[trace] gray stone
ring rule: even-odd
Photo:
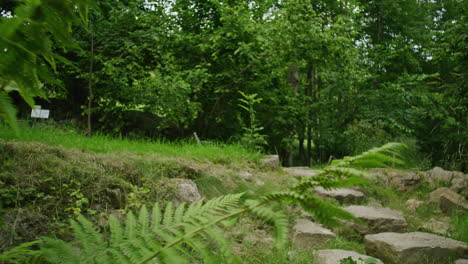
[[[377,257],[388,264],[397,264],[446,263],[451,259],[467,255],[468,253],[468,246],[463,242],[444,237],[422,232],[400,233],[389,233],[383,233],[370,235],[366,235],[364,239],[367,254]]]
[[[458,176],[453,179],[452,180],[450,189],[455,192],[468,199],[468,174],[463,174]]]
[[[292,242],[294,246],[304,248],[308,248],[316,246],[324,243],[331,239],[337,237],[334,233],[328,229],[324,228],[320,225],[310,221],[306,219],[298,219],[292,229],[293,234],[292,235]]]
[[[346,211],[350,212],[354,216],[367,224],[367,226],[353,222],[349,221],[345,222],[345,224],[356,230],[356,231],[362,235],[369,234],[373,234],[381,232],[402,232],[406,230],[407,224],[405,219],[402,213],[398,211],[388,208],[380,207],[362,206],[354,205],[343,208]]]
[[[178,205],[179,204],[183,202],[194,202],[200,200],[202,197],[199,191],[197,186],[193,181],[186,179],[174,179],[177,185],[176,191],[176,195],[173,199],[174,204]]]
[[[284,171],[290,175],[298,177],[307,177],[314,176],[324,171],[320,170],[313,170],[307,167],[289,167],[287,168],[283,168]]]
[[[365,200],[365,196],[362,192],[355,190],[347,188],[340,188],[336,189],[326,190],[322,187],[316,187],[314,190],[319,196],[324,197],[330,197],[335,199],[342,203],[361,202]]]
[[[246,181],[251,181],[253,176],[253,174],[249,172],[242,172],[238,174],[240,178]]]
[[[430,202],[438,204],[441,210],[446,213],[456,209],[464,210],[468,210],[468,203],[463,196],[460,195],[449,189],[449,188],[444,187],[436,190],[430,193],[429,198],[430,196]]]
[[[439,218],[432,218],[428,221],[424,223],[422,227],[427,230],[433,233],[444,235],[448,234],[450,227],[450,217],[441,217]]]
[[[250,245],[255,246],[259,245],[266,246],[272,245],[274,243],[274,239],[264,230],[254,230],[253,232],[249,232],[243,239],[244,243],[246,242]]]
[[[452,192],[449,188],[443,187],[433,191],[429,194],[429,200],[432,204],[433,203],[439,204],[440,202],[440,198],[442,195],[443,194],[449,192],[449,193]]]
[[[448,213],[454,210],[468,210],[468,203],[465,199],[465,198],[458,194],[454,192],[450,192],[452,193],[445,193],[441,195],[440,200],[439,206],[442,211],[446,213]]]
[[[372,258],[374,258],[369,256],[360,254],[356,252],[337,249],[332,249],[328,250],[318,250],[315,255],[315,264],[339,264],[341,260],[350,257],[358,264],[364,264],[366,259]],[[373,259],[376,259],[376,264],[382,264],[384,263],[380,260],[375,258]]]
[[[410,172],[393,171],[389,170],[381,169],[377,172],[372,173],[373,176],[381,180],[386,184],[395,187],[398,191],[403,192],[414,190],[420,186],[422,180],[420,175],[416,173]]]
[[[459,259],[455,261],[454,264],[468,264],[468,259]]]
[[[269,155],[265,157],[266,158],[260,160],[260,163],[264,166],[270,169],[274,170],[278,170],[280,166],[280,162],[279,157],[278,155]]]
[[[419,200],[414,199],[410,199],[406,201],[405,205],[409,212],[415,212],[417,208],[418,208],[425,203],[424,202]]]
[[[447,171],[439,167],[434,167],[434,168],[430,170],[425,172],[425,176],[426,180],[432,188],[434,188],[440,185],[440,184],[447,185],[451,182],[453,176],[453,172],[451,171]]]

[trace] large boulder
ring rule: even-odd
[[[324,171],[319,170],[313,170],[307,167],[286,167],[288,168],[283,168],[284,171],[290,175],[298,177],[307,177],[314,176]]]
[[[382,170],[372,173],[373,176],[381,180],[386,184],[395,187],[398,191],[403,192],[411,191],[419,187],[421,183],[422,179],[420,175],[416,173],[412,172],[395,171],[380,169]]]
[[[270,169],[274,170],[278,170],[280,166],[280,160],[278,155],[269,155],[264,158],[260,160],[260,163],[264,166]]]
[[[389,233],[383,233],[370,235],[366,235],[364,239],[367,254],[377,257],[388,264],[411,264],[432,263],[430,264],[448,263],[452,259],[468,255],[468,246],[463,242],[428,233],[419,232],[403,233]]]
[[[344,207],[343,210],[347,211],[357,218],[363,221],[367,226],[359,223],[348,221],[344,223],[357,231],[362,235],[379,233],[382,232],[404,232],[407,226],[407,223],[402,213],[398,211],[389,208],[379,207],[365,206],[351,205],[353,206]]]
[[[366,255],[363,255],[353,251],[349,251],[337,249],[332,249],[330,250],[318,250],[315,255],[315,264],[339,264],[341,259],[345,259],[350,257],[358,264],[365,264],[365,259],[374,258]],[[382,260],[377,259],[376,260],[375,264],[383,264]]]
[[[337,200],[341,203],[361,202],[365,200],[365,196],[362,192],[355,190],[347,188],[340,188],[336,189],[326,190],[322,187],[316,187],[313,191],[322,197],[329,197],[333,198]]]
[[[316,246],[324,243],[331,239],[337,237],[334,233],[328,229],[324,228],[320,225],[310,221],[306,219],[298,219],[292,229],[293,234],[292,235],[292,242],[294,246],[302,248],[308,248]]]
[[[468,259],[459,259],[455,261],[454,264],[468,264]]]
[[[464,197],[445,187],[436,190],[430,193],[429,198],[430,202],[438,204],[441,210],[446,213],[456,209],[464,210],[468,210],[468,203]]]

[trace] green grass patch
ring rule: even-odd
[[[451,218],[452,230],[453,228],[452,234],[452,238],[468,243],[468,212],[464,211],[466,212],[456,212],[452,214]]]
[[[167,142],[160,140],[153,141],[147,140],[132,140],[124,138],[116,138],[105,135],[97,134],[91,137],[84,136],[72,129],[66,130],[47,125],[37,125],[30,127],[24,124],[20,124],[20,131],[17,135],[10,127],[0,123],[0,139],[11,141],[36,142],[40,142],[55,146],[61,146],[65,148],[71,148],[98,153],[125,152],[129,152],[142,155],[153,154],[168,157],[178,157],[189,158],[197,160],[209,160],[216,163],[226,164],[243,160],[250,160],[256,162],[261,157],[260,153],[247,150],[239,144],[213,144],[199,145],[194,142],[189,141]]]
[[[339,249],[353,251],[363,254],[365,254],[365,248],[364,244],[357,240],[352,240],[339,236],[335,238],[330,240],[320,248],[323,249]]]

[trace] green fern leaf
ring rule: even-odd
[[[168,226],[172,224],[173,222],[174,207],[172,202],[168,202],[165,209],[163,219],[163,224],[164,226]]]

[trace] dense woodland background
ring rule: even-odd
[[[89,134],[99,132],[139,138],[185,139],[195,131],[202,140],[221,141],[242,141],[261,148],[267,153],[280,153],[285,165],[312,165],[359,152],[390,141],[402,141],[419,148],[428,165],[436,165],[455,170],[467,171],[468,116],[467,61],[467,1],[455,0],[329,0],[319,1],[283,0],[251,1],[229,0],[160,0],[147,5],[135,0],[101,0],[91,4],[85,23],[74,24],[71,37],[66,34],[72,18],[55,11],[66,10],[73,15],[84,1],[46,1],[41,5],[34,6],[35,1],[24,1],[28,8],[16,9],[22,2],[3,0],[0,4],[0,96],[4,106],[8,103],[7,93],[14,101],[20,118],[27,118],[31,108],[23,101],[35,97],[37,103],[50,110],[54,120],[81,127]],[[4,107],[0,110],[5,117],[11,109]],[[22,47],[27,47],[33,53],[26,53]]]

